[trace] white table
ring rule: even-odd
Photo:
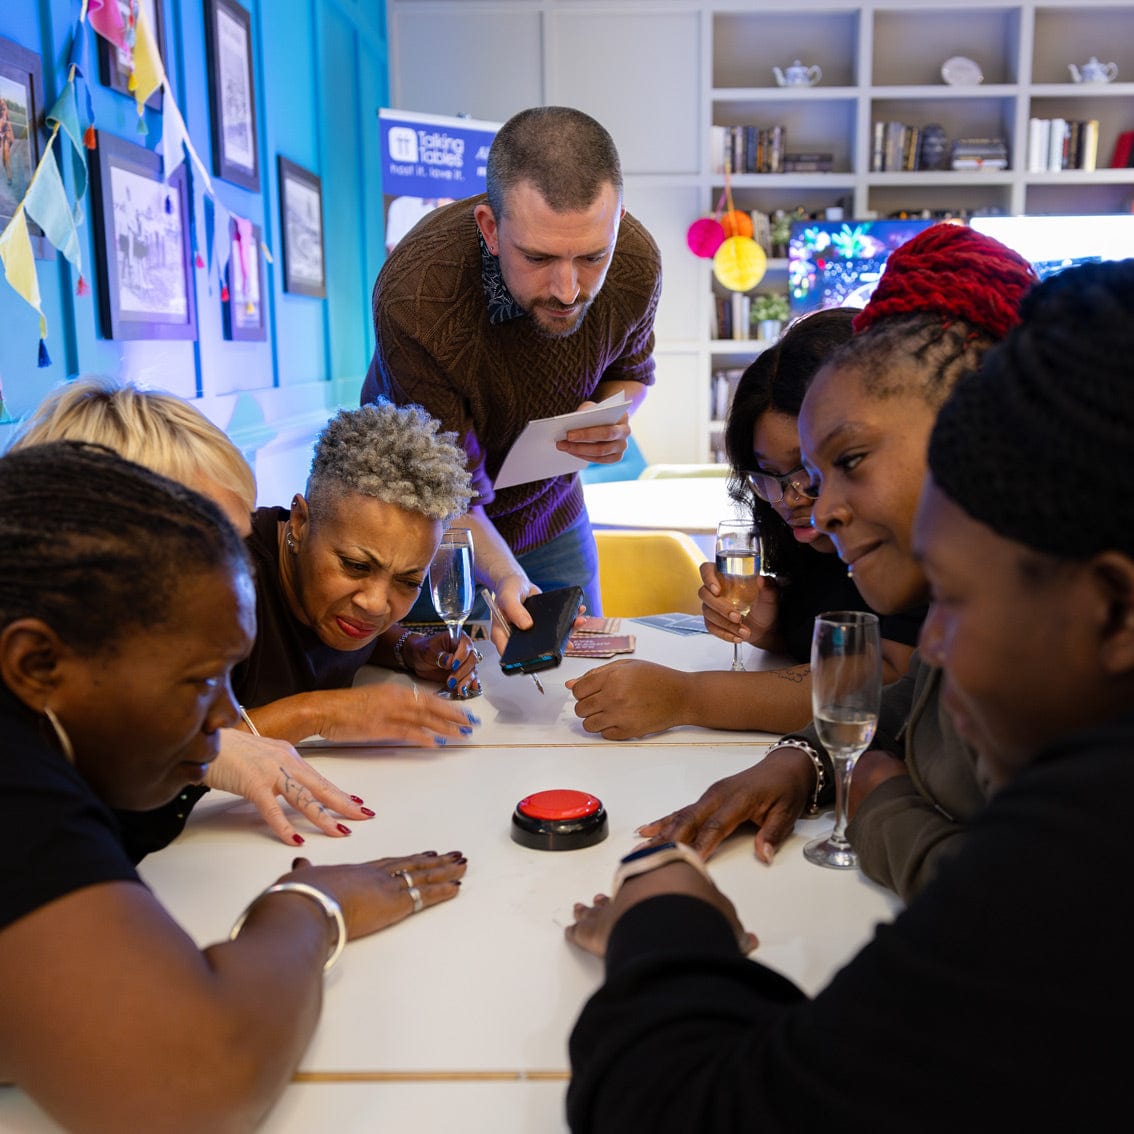
[[[640,741],[613,743],[590,737],[571,712],[563,680],[597,663],[569,658],[561,669],[544,674],[545,700],[525,677],[506,677],[485,666],[486,695],[470,703],[485,722],[470,742],[431,752],[394,747],[316,751],[309,755],[333,781],[365,798],[378,817],[355,826],[349,842],[310,836],[304,851],[315,863],[359,860],[428,849],[465,851],[470,866],[459,898],[351,945],[327,982],[323,1016],[295,1078],[262,1129],[273,1134],[311,1134],[312,1130],[433,1132],[457,1129],[512,1134],[564,1131],[563,1096],[568,1074],[567,1037],[584,1001],[601,984],[601,962],[566,945],[563,935],[573,903],[607,887],[617,859],[635,844],[634,827],[696,798],[711,781],[754,763],[771,739],[765,735],[687,729]],[[770,869],[753,861],[750,829],[734,836],[711,861],[710,869],[762,942],[757,956],[813,992],[867,940],[875,923],[893,916],[896,900],[855,873],[822,870],[803,861],[801,844],[830,824],[829,818],[802,822]],[[249,804],[215,793],[201,801],[181,839],[143,863],[142,874],[169,910],[201,945],[223,938],[248,898],[288,869],[294,852],[269,836]],[[534,790],[577,787],[600,796],[609,814],[610,837],[596,846],[574,852],[543,852],[521,847],[509,838],[510,815],[517,801]],[[694,668],[724,666],[729,648],[718,639],[667,634],[626,620],[621,629],[638,635],[640,654]],[[57,1129],[19,1091],[0,1089],[0,1130],[30,1134]]]

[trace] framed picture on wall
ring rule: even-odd
[[[41,59],[38,55],[6,39],[0,38],[0,232],[7,226],[24,197],[43,152],[43,119],[44,115]],[[54,248],[44,237],[42,230],[28,216],[27,226],[35,254],[41,258],[54,258]]]
[[[266,340],[265,292],[263,258],[261,254],[262,232],[260,226],[233,218],[230,223],[230,255],[227,273],[228,300],[223,305],[225,337],[231,340],[242,341]]]
[[[98,35],[100,78],[103,84],[122,93],[130,95],[129,81],[133,68],[132,51],[120,49]],[[124,26],[128,26],[132,11],[142,14],[152,34],[164,67],[165,57],[164,14],[161,0],[108,0],[118,6]],[[162,103],[162,90],[160,86],[147,100],[146,106],[160,111]]]
[[[112,339],[196,339],[197,333],[193,272],[189,238],[187,189],[184,163],[165,184],[161,181],[162,163],[159,155],[100,130],[97,140],[97,161],[92,161],[91,187],[102,333]]]
[[[278,162],[281,226],[283,239],[284,291],[320,298],[326,296],[326,277],[324,255],[321,178],[280,156]]]
[[[252,56],[251,16],[237,0],[204,0],[214,168],[217,176],[253,191],[260,191],[260,181]]]

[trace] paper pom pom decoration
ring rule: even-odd
[[[753,223],[749,214],[743,211],[732,209],[722,215],[720,223],[726,237],[753,237],[754,233]]]
[[[716,278],[724,287],[737,292],[748,292],[761,281],[765,274],[767,262],[765,253],[760,245],[750,237],[734,236],[724,241],[713,257],[713,271]]]
[[[687,231],[687,245],[696,256],[703,258],[712,258],[725,239],[727,235],[720,221],[713,217],[704,217],[692,223]]]

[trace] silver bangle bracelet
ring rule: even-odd
[[[406,664],[403,653],[404,646],[410,637],[417,637],[422,636],[412,630],[404,630],[393,646],[393,655],[396,665],[404,671],[411,672],[411,667]]]
[[[805,740],[794,737],[788,737],[779,740],[769,751],[779,748],[793,748],[804,752],[812,762],[816,773],[816,782],[805,815],[813,816],[819,813],[820,809],[818,802],[821,794],[827,785],[827,773],[821,757],[815,748]]]
[[[236,920],[229,934],[229,940],[234,941],[238,936],[253,908],[261,899],[271,894],[290,892],[299,894],[317,902],[336,929],[336,937],[323,966],[323,973],[330,971],[338,960],[346,944],[348,935],[341,908],[336,900],[318,888],[301,882],[281,882],[268,887],[253,899]]]

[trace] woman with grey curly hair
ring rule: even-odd
[[[390,683],[352,686],[358,670],[367,664],[407,670],[418,678],[443,682],[460,697],[479,692],[475,653],[466,635],[452,650],[448,633],[416,634],[398,625],[416,600],[446,523],[466,512],[471,493],[464,452],[419,406],[399,407],[387,402],[338,412],[318,437],[305,494],[296,494],[289,508],[259,508],[253,515],[249,545],[257,570],[257,639],[250,657],[233,672],[233,688],[259,733],[295,742],[316,733],[329,740],[385,739],[434,747],[470,732],[477,719],[456,703]]]

